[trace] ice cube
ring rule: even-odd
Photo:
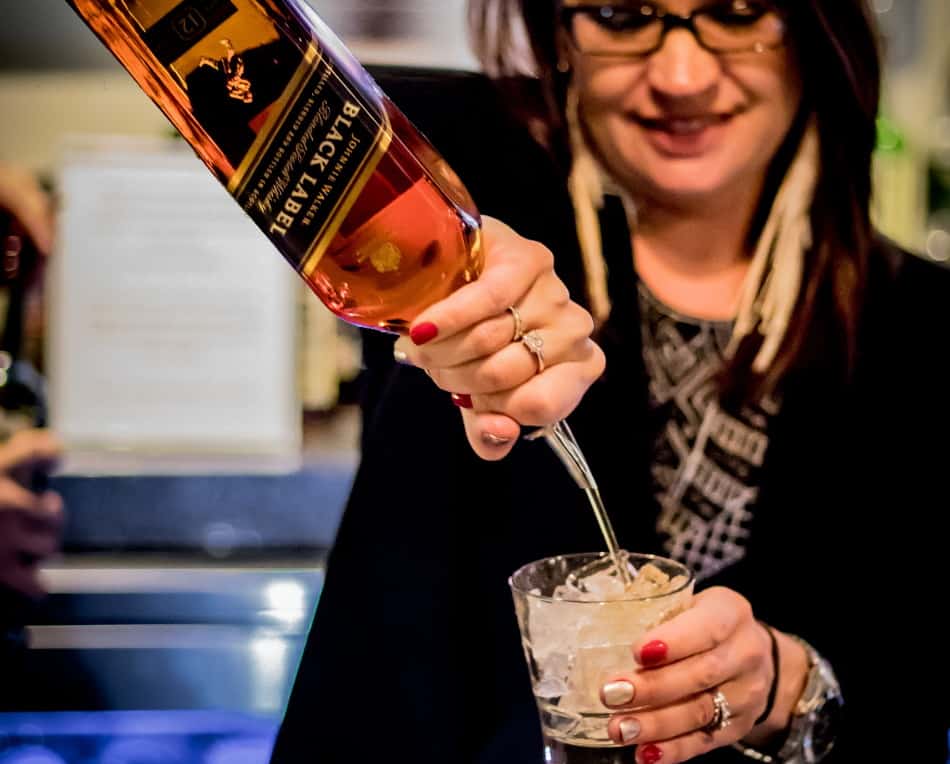
[[[583,720],[581,716],[564,708],[562,703],[555,707],[544,703],[541,710],[542,723],[547,730],[556,737],[560,737],[565,738],[571,735]]]
[[[583,599],[589,601],[606,601],[617,600],[624,596],[626,587],[614,568],[593,574],[584,579],[583,584],[584,592]]]
[[[648,597],[655,596],[662,593],[669,583],[669,576],[653,563],[647,563],[641,567],[637,575],[634,579],[627,593],[637,597]]]
[[[567,654],[571,649],[575,640],[574,635],[579,625],[585,623],[589,617],[588,606],[582,603],[562,602],[550,602],[542,600],[533,600],[528,603],[528,631],[532,648],[532,653],[536,661],[543,663],[555,653]]]
[[[664,594],[674,592],[684,587],[687,583],[688,577],[684,575],[679,575],[672,578],[666,586],[663,591]]]
[[[568,685],[565,679],[555,676],[545,676],[535,685],[534,692],[537,697],[547,699],[555,699],[559,698],[567,693],[569,689]]]

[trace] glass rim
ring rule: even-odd
[[[591,558],[591,562],[610,556],[607,551],[601,552],[585,552],[551,556],[538,559],[527,563],[518,568],[509,576],[508,583],[511,590],[516,593],[538,602],[558,603],[567,602],[575,604],[584,604],[597,605],[621,602],[647,602],[666,598],[681,593],[695,583],[695,575],[693,571],[683,564],[673,559],[659,555],[646,553],[628,553],[627,557],[649,562],[658,560],[681,568],[686,578],[683,584],[674,590],[652,595],[616,598],[607,600],[571,599],[559,598],[538,594],[516,585],[515,578],[529,568],[551,560],[574,560],[582,558]]]

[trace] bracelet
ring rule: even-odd
[[[777,764],[778,761],[775,756],[765,753],[746,745],[741,741],[737,741],[730,746],[747,757],[763,764]]]
[[[777,640],[772,629],[765,622],[759,621],[760,625],[764,628],[770,638],[771,646],[771,653],[774,671],[773,678],[767,697],[765,709],[753,724],[757,726],[765,721],[773,710],[779,683],[779,652]],[[746,757],[764,764],[777,764],[777,758],[772,754],[766,753],[747,745],[740,740],[732,744],[733,748],[739,751]]]
[[[771,653],[774,671],[773,678],[768,694],[765,708],[759,717],[755,720],[754,725],[757,726],[763,723],[769,716],[773,709],[777,693],[779,683],[780,667],[780,661],[779,650],[777,640],[772,629],[766,623],[759,621],[760,625],[766,630],[771,642]]]

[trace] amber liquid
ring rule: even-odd
[[[394,130],[394,139],[311,277],[305,277],[309,285],[331,311],[349,323],[395,331],[402,331],[422,310],[476,278],[482,267],[479,216],[465,189],[443,158],[427,143],[388,99],[386,105]]]
[[[331,311],[347,322],[387,331],[402,331],[426,308],[477,277],[482,267],[479,214],[466,190],[446,162],[388,99],[382,98],[383,110],[391,122],[392,136],[386,151],[315,262],[293,263],[312,290]],[[297,0],[231,0],[235,11],[208,36],[208,42],[195,47],[171,64],[160,62],[145,40],[149,30],[170,12],[185,5],[175,0],[67,0],[170,120],[210,170],[226,185],[237,170],[235,152],[218,139],[195,93],[189,93],[184,71],[196,72],[202,51],[226,38],[238,53],[267,45],[304,52],[319,37],[315,21]],[[248,105],[259,116],[246,120],[247,130],[260,131],[273,100]],[[248,83],[274,98],[288,82]]]
[[[634,761],[633,747],[588,747],[573,745],[548,738],[545,742],[545,761],[551,764],[628,764]]]

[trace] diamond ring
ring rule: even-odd
[[[713,717],[710,723],[701,729],[709,734],[712,734],[723,730],[731,724],[732,713],[728,702],[724,694],[718,689],[712,696],[714,710]]]
[[[543,350],[544,342],[540,334],[536,331],[530,331],[521,336],[521,341],[530,352],[535,356],[538,366],[538,374],[542,374],[545,369],[545,363]]]

